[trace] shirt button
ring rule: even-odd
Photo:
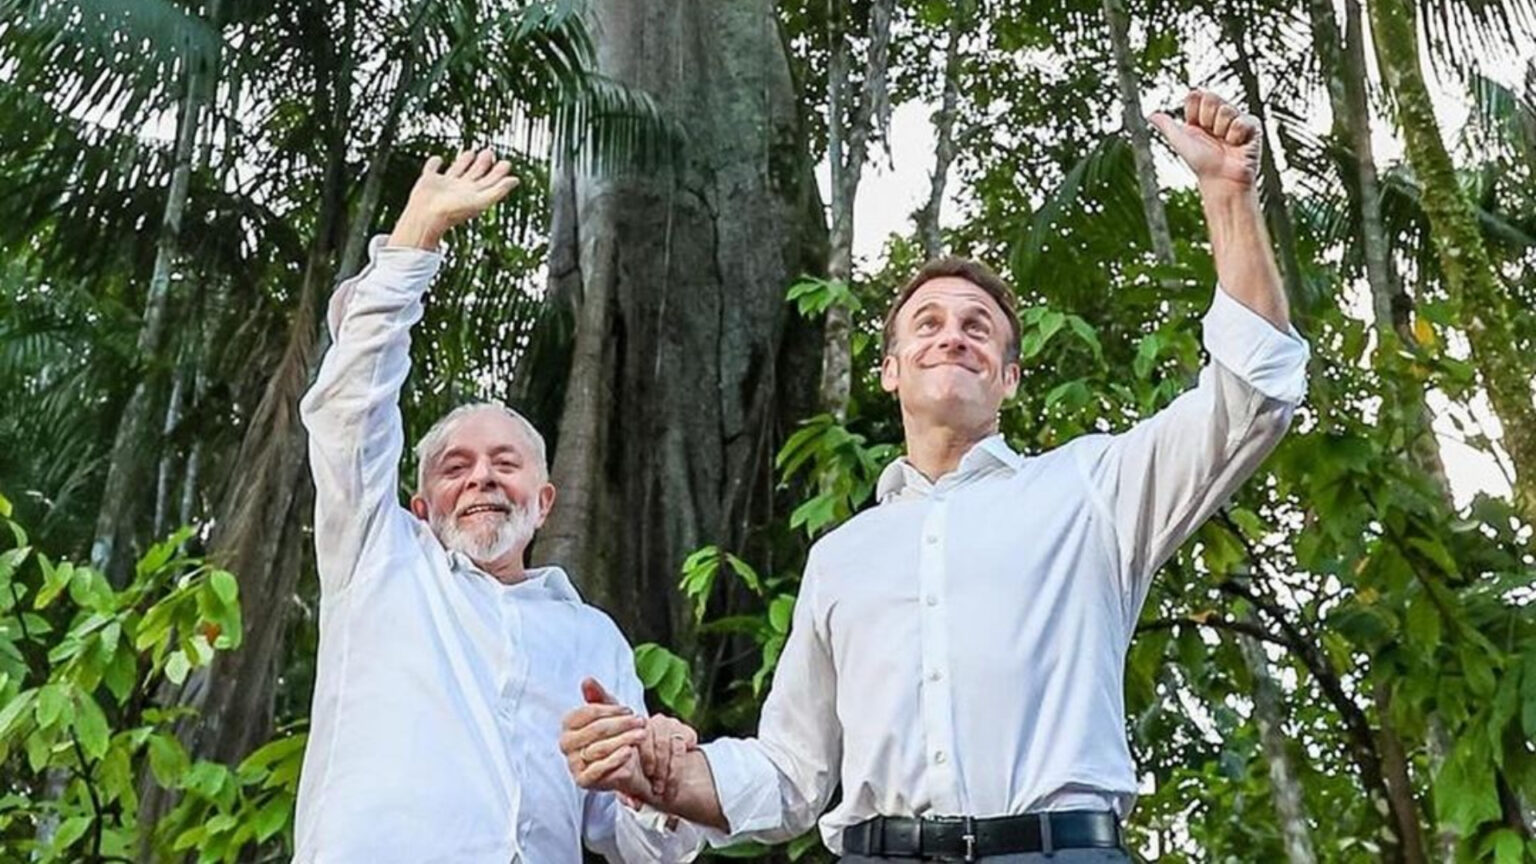
[[[939,600],[935,594],[929,593],[926,598],[926,604],[931,607],[938,606]]]
[[[930,545],[936,544],[938,540],[937,535],[931,533],[925,536],[925,542]]]
[[[939,670],[935,669],[928,672],[928,680],[934,682],[938,681],[942,678],[942,674]]]
[[[945,762],[947,757],[944,751],[939,750],[934,753],[933,758],[935,762],[941,764]]]

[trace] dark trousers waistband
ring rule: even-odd
[[[845,854],[936,860],[972,861],[988,856],[1023,853],[1049,853],[1058,849],[1123,848],[1119,819],[1114,813],[1101,811],[1059,811],[999,817],[941,817],[937,818],[877,817],[845,829],[842,836]]]

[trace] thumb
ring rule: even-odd
[[[1158,130],[1168,144],[1176,147],[1183,136],[1183,130],[1179,128],[1179,122],[1169,115],[1162,112],[1155,112],[1148,117],[1149,122]]]
[[[619,704],[618,700],[611,694],[595,679],[590,677],[582,680],[581,687],[584,701],[590,704],[606,704],[615,705]]]

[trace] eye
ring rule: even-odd
[[[452,478],[462,474],[467,467],[466,463],[456,461],[446,464],[443,468],[443,473],[445,477]]]
[[[496,460],[494,465],[498,470],[509,471],[514,471],[520,468],[521,464],[516,459],[502,457]]]
[[[914,328],[920,333],[929,332],[937,327],[937,319],[932,316],[925,316],[917,320]]]

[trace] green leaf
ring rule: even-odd
[[[288,823],[293,812],[293,802],[281,796],[274,796],[261,807],[252,821],[256,838],[260,842],[264,842],[282,830]]]
[[[1441,625],[1440,614],[1431,599],[1422,594],[1417,594],[1410,599],[1405,616],[1405,626],[1408,636],[1427,651],[1433,651],[1439,644],[1441,636]]]
[[[770,624],[776,632],[788,634],[791,623],[796,599],[795,595],[781,594],[772,601],[769,608],[769,618]]]
[[[34,689],[24,691],[19,694],[0,710],[0,741],[4,741],[16,726],[20,718],[34,707],[39,691]]]
[[[97,702],[89,693],[81,692],[76,694],[77,700],[74,724],[82,748],[92,759],[101,759],[107,751],[110,738],[110,731],[108,721]]]
[[[233,574],[223,570],[216,570],[210,574],[209,581],[215,594],[226,604],[234,604],[238,598],[238,584]]]
[[[165,788],[175,788],[180,782],[188,767],[189,759],[180,742],[172,735],[156,732],[148,740],[149,763],[151,771],[157,783]]]
[[[1138,379],[1146,379],[1149,375],[1153,365],[1161,348],[1159,335],[1155,332],[1146,335],[1140,340],[1132,368],[1135,375]]]
[[[188,674],[192,668],[187,656],[181,651],[176,651],[171,654],[164,668],[164,673],[169,680],[178,685],[184,683]]]
[[[59,826],[51,846],[54,854],[58,854],[68,849],[84,836],[92,821],[92,817],[88,815],[76,815],[64,820]]]
[[[70,709],[69,691],[64,685],[55,683],[46,685],[40,689],[37,704],[36,717],[39,727],[50,727],[62,719],[67,720],[72,719],[73,713]]]

